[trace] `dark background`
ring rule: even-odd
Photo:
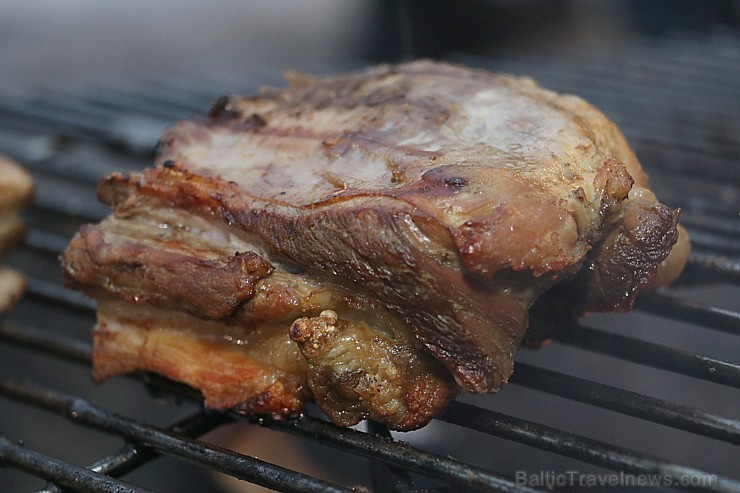
[[[93,0],[39,1],[6,0],[0,4],[0,97],[38,95],[47,91],[80,93],[142,87],[142,81],[203,86],[215,97],[222,91],[253,91],[260,84],[281,84],[282,69],[324,73],[419,57],[446,58],[498,70],[533,75],[547,87],[579,93],[599,106],[623,128],[649,172],[659,178],[709,160],[736,168],[740,117],[736,95],[740,82],[740,2],[727,0],[694,1],[686,0],[565,0],[371,1],[367,0],[261,1],[218,0],[206,3],[190,0],[99,2]],[[494,396],[464,398],[469,402],[636,449],[729,474],[737,472],[736,449],[624,417],[557,398],[541,399],[543,395],[511,384]],[[540,351],[522,351],[518,359],[737,418],[738,392],[696,382],[584,352],[569,350],[555,344]],[[4,372],[16,372],[87,397],[116,412],[164,426],[193,406],[153,399],[139,383],[119,378],[98,387],[89,383],[89,367],[75,367],[0,343],[0,362]],[[0,397],[0,435],[83,465],[120,447],[120,440],[67,424],[65,420]],[[296,439],[275,440],[274,435],[250,425],[220,429],[208,438],[219,443],[349,484],[366,480],[367,462],[318,448],[304,448]],[[496,449],[473,446],[476,434],[435,423],[420,432],[398,435],[400,439],[502,471],[552,469],[597,469],[499,439]],[[732,360],[738,356],[736,340],[723,334],[697,332],[695,328],[640,314],[593,317],[588,323],[610,330]],[[211,474],[173,459],[161,459],[126,478],[157,491],[220,491]],[[8,320],[58,325],[60,330],[85,340],[92,321],[88,313],[77,316],[26,300]],[[711,281],[700,287],[681,286],[676,293],[737,310],[740,291],[736,285]],[[676,178],[678,184],[707,191],[737,216],[737,186],[716,180],[704,183],[702,173],[688,171],[688,178]],[[44,482],[0,467],[1,491],[31,491]],[[38,264],[19,250],[8,261],[31,272],[57,269]],[[670,205],[679,205],[681,197],[657,179],[653,184]],[[153,145],[158,135],[158,127],[136,127],[145,145]],[[672,81],[664,78],[684,58],[692,63]],[[102,168],[146,166],[146,162],[100,163]],[[19,147],[0,132],[0,152]],[[681,55],[659,65],[661,49]],[[698,147],[672,145],[692,139]],[[664,102],[657,107],[649,106],[655,97]]]
[[[299,67],[328,69],[360,61],[395,61],[411,57],[440,57],[457,52],[493,54],[502,48],[527,47],[536,50],[553,46],[575,46],[596,41],[619,45],[638,36],[661,36],[678,30],[701,32],[737,28],[740,20],[739,2],[731,0],[427,0],[379,0],[252,1],[218,0],[206,3],[190,0],[99,2],[92,0],[46,1],[5,0],[0,7],[0,85],[86,84],[103,80],[137,80],[147,75],[163,74],[197,78],[218,75],[253,77],[255,73]]]

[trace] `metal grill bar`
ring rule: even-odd
[[[692,251],[688,260],[685,272],[682,277],[696,277],[698,281],[705,281],[709,280],[714,282],[723,281],[740,283],[740,261],[722,256]]]
[[[519,363],[513,381],[517,383],[653,421],[737,443],[740,425],[737,421],[630,392]],[[606,467],[630,471],[669,474],[699,474],[695,469],[664,461],[521,419],[465,405],[463,414],[456,413],[457,403],[440,419],[473,428],[484,432]],[[429,474],[428,468],[433,467],[440,479],[463,482],[466,474],[457,470],[462,467],[463,472],[469,468],[452,461],[414,449],[383,441],[372,442],[365,436],[351,430],[342,430],[325,423],[307,418],[296,422],[267,422],[269,426],[321,440],[334,446]],[[46,342],[51,338],[46,331],[9,329],[2,326],[0,336],[35,347],[43,345],[48,351],[83,362],[89,362],[89,346],[85,352],[76,344],[70,351],[57,342]],[[477,428],[469,422],[469,413],[473,412],[491,426]],[[503,417],[507,420],[503,428],[490,428],[495,424],[501,425]],[[471,487],[484,486],[474,482],[462,484]],[[446,466],[446,470],[437,472],[441,464]],[[500,491],[500,486],[487,485]],[[711,488],[706,491],[725,491]],[[728,485],[735,484],[727,478]],[[710,473],[700,472],[706,477]],[[474,469],[470,472],[480,473]]]
[[[606,102],[610,102],[609,106],[620,107],[625,106],[630,109],[650,107],[653,112],[662,115],[661,110],[675,110],[679,100],[682,108],[681,115],[675,115],[679,122],[682,115],[686,123],[692,123],[686,114],[694,112],[699,115],[709,115],[723,117],[732,122],[737,116],[733,111],[740,108],[735,100],[729,101],[724,95],[731,97],[737,94],[736,86],[731,88],[725,93],[718,87],[713,86],[711,91],[706,91],[706,86],[692,89],[688,83],[689,79],[684,78],[680,89],[670,84],[650,84],[640,80],[637,84],[624,76],[624,67],[618,67],[600,62],[599,58],[593,56],[577,59],[572,56],[547,61],[547,57],[518,53],[513,56],[503,55],[495,60],[499,71],[504,67],[517,73],[527,73],[537,75],[560,87],[578,87],[586,97],[593,97]],[[491,67],[491,60],[471,57],[465,57],[473,64]],[[635,118],[635,126],[646,119]],[[707,102],[713,103],[709,112]],[[691,97],[699,93],[702,97]],[[626,105],[619,105],[625,102],[632,104]]]
[[[382,492],[389,491],[410,491],[413,487],[413,482],[408,471],[388,464],[383,462],[373,461],[371,464],[371,476],[373,479],[373,485],[376,491]],[[393,440],[387,427],[372,421],[368,421],[368,432],[373,435],[382,439],[389,440]]]
[[[21,102],[10,102],[5,98],[0,105],[0,115],[18,118],[39,124],[62,135],[73,136],[80,139],[85,140],[104,138],[110,138],[104,131],[102,127],[91,122],[89,116],[83,116],[52,110]]]
[[[140,141],[126,142],[126,135],[120,135],[121,126],[116,119],[123,112],[131,112],[141,106],[146,106],[152,98],[145,93],[128,94],[120,98],[113,96],[108,97],[110,109],[103,111],[95,105],[95,101],[90,101],[91,96],[86,94],[85,99],[78,99],[64,104],[56,103],[53,98],[36,98],[19,105],[12,105],[11,112],[22,113],[25,106],[53,112],[57,120],[70,119],[70,115],[74,115],[68,123],[73,126],[78,125],[83,129],[90,128],[106,128],[105,135],[99,137],[104,141],[115,144],[124,141],[128,147],[141,149]],[[700,252],[692,256],[692,266],[699,269],[715,271],[727,278],[736,280],[740,274],[737,262],[724,257],[717,257],[710,254]],[[147,106],[151,112],[163,121],[170,121],[174,118],[185,116],[184,109],[195,109],[201,103],[182,103],[192,98],[192,93],[184,93],[168,98],[180,101],[176,104],[165,102],[155,107]],[[695,247],[712,249],[732,253],[736,252],[736,246],[730,241],[697,233],[695,237]],[[717,163],[719,172],[724,179],[728,170],[727,160],[723,159],[722,163]],[[100,218],[100,214],[85,213],[85,219],[96,220]],[[707,155],[702,153],[702,173],[706,172]],[[645,121],[644,117],[630,119],[631,125]],[[37,115],[35,110],[25,117],[39,117],[43,120],[44,113]],[[736,223],[729,222],[729,230],[737,229]],[[675,147],[675,137],[670,139],[671,148]],[[147,145],[145,154],[149,151],[151,145]],[[50,204],[46,205],[50,208],[54,207]],[[659,129],[666,125],[660,124]],[[692,125],[696,124],[692,119]],[[632,99],[633,90],[630,94]]]
[[[60,300],[59,293],[66,291],[53,284],[34,280],[31,280],[30,287],[31,294],[50,300],[55,300],[63,304],[68,303],[75,305],[86,310],[91,310],[93,307],[91,303],[83,297],[78,296],[79,299]],[[86,347],[85,356],[81,358],[81,351],[77,351],[76,359],[82,361],[89,359],[89,348]],[[55,243],[54,238],[47,237],[43,240],[39,240],[38,243],[42,243],[46,242]],[[53,343],[56,337],[51,337],[48,335],[40,337]],[[540,443],[540,448],[549,450],[547,447]],[[339,447],[345,446],[340,442]],[[619,412],[626,412],[623,410],[619,410]],[[567,396],[570,398],[575,398],[572,396]],[[698,426],[707,426],[705,424]],[[641,460],[639,457],[635,460]],[[401,462],[402,466],[404,464],[402,460]],[[564,392],[559,392],[557,393],[561,394]],[[539,369],[535,369],[536,372]],[[628,411],[627,414],[631,414]]]
[[[542,369],[520,362],[510,382],[540,390],[669,426],[735,443],[740,443],[740,422],[703,411],[674,404],[669,402],[556,372]],[[0,336],[25,345],[58,355],[77,362],[90,363],[90,346],[75,339],[67,338],[30,327],[19,329],[5,325],[0,327]],[[58,288],[50,290],[55,285],[46,285],[42,292],[53,299]],[[33,286],[43,283],[35,282]],[[86,305],[85,309],[93,309]]]
[[[740,254],[740,246],[737,241],[733,241],[733,239],[711,233],[707,233],[690,227],[689,231],[691,236],[692,247],[701,249],[710,250],[720,253],[735,255]]]
[[[16,158],[23,162],[25,167],[32,171],[40,172],[52,178],[67,180],[85,184],[94,187],[102,176],[102,170],[96,170],[84,168],[73,168],[69,166],[69,162],[55,157],[33,160],[24,155],[17,155]],[[34,206],[45,203],[35,201]],[[58,207],[52,207],[58,209]]]
[[[736,196],[737,188],[732,183],[724,182],[720,188],[714,188],[715,183],[710,183],[709,191],[704,187],[696,193],[691,188],[691,184],[700,185],[704,182],[696,180],[694,176],[684,176],[667,173],[656,170],[656,174],[651,172],[651,176],[657,176],[661,179],[674,177],[679,180],[687,180],[679,187],[663,187],[660,193],[671,203],[683,208],[681,213],[690,216],[700,217],[710,215],[725,223],[725,225],[730,224],[736,220],[737,208],[740,204],[740,197]],[[726,190],[722,195],[712,194],[712,190]],[[729,160],[726,165],[731,166],[735,164]]]
[[[96,94],[98,98],[105,97],[112,111],[118,111],[125,102],[116,96],[122,93],[132,101],[136,101],[140,104],[156,103],[155,108],[162,107],[168,112],[179,111],[180,115],[190,113],[201,113],[212,105],[219,95],[212,90],[200,86],[198,90],[192,87],[186,88],[179,79],[169,79],[165,82],[142,84],[138,87],[115,87],[112,91],[110,85]],[[256,80],[251,83],[242,81],[242,84],[252,88],[261,85]],[[220,82],[216,87],[223,86],[224,82]],[[161,112],[158,116],[165,116]]]
[[[383,461],[396,466],[402,466],[408,470],[420,473],[428,477],[440,479],[474,491],[532,492],[537,490],[515,483],[510,479],[501,477],[481,468],[466,465],[456,460],[421,450],[399,442],[389,441],[349,429],[339,428],[328,423],[307,416],[302,419],[282,421],[264,420],[266,426],[313,439],[325,444],[369,458]]]
[[[579,70],[565,74],[560,65],[551,68],[547,72],[546,64],[538,63],[535,71],[550,81],[558,83],[566,88],[576,86],[587,92],[593,90],[593,96],[621,111],[632,111],[629,128],[635,128],[651,138],[660,136],[669,141],[673,135],[667,133],[665,127],[655,123],[655,118],[645,118],[645,114],[641,110],[648,101],[652,106],[663,104],[669,109],[675,107],[676,98],[671,94],[666,94],[666,87],[641,84],[636,92],[635,82],[609,76],[597,77]],[[171,87],[163,94],[149,92],[153,89],[149,87],[136,91],[120,89],[115,91],[108,87],[104,93],[86,94],[87,104],[104,105],[107,109],[119,112],[137,110],[162,119],[175,120],[195,111],[202,113],[212,102],[216,93],[212,90],[199,89],[200,94],[181,88]],[[532,65],[526,60],[522,61],[519,53],[517,60],[499,59],[497,63],[509,69],[516,69],[518,64],[522,65],[521,72],[532,72]],[[688,126],[695,126],[698,120],[677,114],[671,116],[672,120]],[[699,147],[692,147],[711,153],[715,146],[702,140],[690,142]],[[702,100],[689,107],[700,114],[707,114],[706,102]],[[228,91],[243,91],[258,84],[241,84],[238,88],[232,87],[222,88],[221,92]],[[729,110],[726,99],[720,102],[717,97],[712,109]],[[48,106],[41,97],[28,102],[43,106]],[[603,67],[594,67],[593,60],[589,60],[589,65],[584,69],[600,71]],[[682,103],[686,100],[686,94],[681,91],[680,96]],[[100,113],[96,107],[99,117],[105,119],[108,115]],[[594,89],[594,81],[601,83]],[[80,112],[73,108],[68,108],[69,111]],[[557,74],[561,79],[553,78]],[[610,98],[618,98],[614,102]],[[632,104],[625,105],[624,101]]]
[[[15,399],[61,414],[77,423],[121,436],[126,439],[197,464],[206,466],[217,471],[270,488],[288,492],[302,492],[331,493],[349,492],[353,490],[335,485],[247,456],[205,444],[173,432],[162,430],[130,419],[105,412],[82,399],[46,388],[28,381],[22,381],[0,376],[0,393]]]
[[[517,363],[517,371],[512,377],[511,382],[523,385],[602,407],[677,428],[737,443],[740,436],[740,424],[734,420],[631,392],[590,381],[542,369],[523,363]],[[5,327],[0,332],[0,336],[6,336],[17,342],[32,346],[44,345],[45,350],[85,363],[90,363],[90,349],[79,342],[71,339],[55,341],[55,337],[48,333],[31,328],[21,330]],[[68,292],[52,284],[33,281],[29,286],[29,290],[35,295],[40,295],[47,299],[58,300],[57,293],[61,295]],[[656,345],[644,347],[642,341],[616,336],[625,339],[624,344],[636,344],[646,353],[650,354],[654,347],[659,347],[668,352],[678,351],[668,347]],[[699,358],[706,364],[714,364],[718,361],[703,356],[680,352],[685,357]],[[598,337],[604,334],[612,338],[611,334],[591,329],[572,329],[597,332],[590,337]],[[94,310],[86,298],[71,300],[77,303],[83,300],[84,308]],[[613,339],[608,339],[598,346],[611,348]],[[725,383],[724,380],[738,378],[732,373],[716,383]],[[720,362],[730,366],[730,371],[738,366],[730,363]],[[629,346],[623,350],[632,354],[633,350]],[[594,347],[589,343],[584,343],[588,349]],[[673,357],[669,355],[668,359],[673,362]],[[75,354],[69,353],[72,347]]]
[[[149,490],[135,486],[113,478],[105,476],[55,458],[35,452],[13,444],[4,438],[0,436],[0,459],[2,463],[44,478],[52,480],[62,486],[84,493],[154,493]]]
[[[38,279],[30,278],[26,280],[27,286],[26,290],[29,295],[47,301],[75,308],[87,312],[93,312],[96,308],[95,302],[89,298],[85,297],[82,293],[74,291],[61,289],[58,285]]]
[[[717,359],[623,336],[613,334],[599,330],[578,326],[563,332],[556,340],[559,342],[593,352],[597,352],[645,365],[670,371],[716,383],[740,388],[740,365]]]
[[[104,218],[104,214],[95,211],[95,209],[86,205],[81,205],[74,201],[70,201],[64,204],[60,204],[54,197],[47,196],[45,197],[39,197],[34,204],[33,208],[39,210],[42,214],[46,213],[52,216],[57,214],[61,214],[88,222],[97,222]]]
[[[4,119],[0,119],[0,138],[4,138],[3,153],[14,157],[35,174],[47,178],[55,178],[88,185],[94,187],[104,174],[134,167],[140,169],[150,164],[154,149],[154,142],[150,138],[146,152],[134,157],[132,153],[115,148],[108,143],[97,140],[86,142],[71,140],[51,129],[44,129],[31,132],[24,129],[20,131]]]
[[[66,249],[69,241],[68,237],[38,229],[31,229],[28,233],[25,242],[25,247],[35,249],[41,253],[53,256],[57,256]]]
[[[643,311],[664,317],[687,322],[736,335],[740,335],[740,313],[735,311],[715,306],[703,304],[662,293],[661,292],[640,295],[634,307]]]
[[[426,452],[398,443],[390,442],[351,430],[340,429],[328,424],[307,417],[302,420],[287,422],[263,420],[263,423],[280,430],[320,439],[326,443],[345,450],[349,450],[364,456],[403,466],[411,470],[478,490],[484,490],[510,492],[529,492],[534,490],[517,485],[510,480],[493,474],[488,471],[463,464],[457,461]],[[28,327],[17,329],[7,325],[0,325],[0,337],[76,361],[90,364],[90,346],[67,338],[56,337],[46,331]],[[147,375],[147,384],[155,389],[173,393],[177,396],[200,400],[200,396],[197,392],[183,386],[155,376]],[[231,413],[232,419],[244,419],[240,414]],[[0,380],[0,392],[2,392],[2,380]],[[141,375],[131,375],[135,379]]]
[[[683,211],[681,217],[681,223],[687,226],[690,226],[697,229],[701,229],[727,235],[731,235],[734,239],[740,237],[740,221],[737,221],[737,217],[733,217],[729,219],[718,217],[716,213],[710,216],[704,213],[691,213]]]
[[[573,61],[576,57],[589,60],[589,66],[595,69],[607,71],[608,75],[621,80],[630,78],[620,77],[616,73],[619,69],[631,75],[642,74],[646,77],[658,71],[683,87],[692,94],[713,99],[720,104],[724,102],[723,97],[716,97],[716,93],[707,94],[706,84],[732,90],[738,88],[730,82],[735,79],[727,78],[726,73],[740,75],[740,70],[737,65],[732,63],[739,61],[737,56],[733,56],[727,49],[711,49],[711,57],[706,56],[707,44],[701,43],[703,51],[691,53],[687,50],[696,47],[676,39],[668,38],[664,40],[666,46],[679,41],[683,46],[665,50],[658,46],[640,43],[637,56],[621,59],[618,67],[605,61],[599,48],[589,52],[578,46],[569,47],[566,59],[569,63],[568,67],[575,70]],[[551,54],[565,54],[554,46]],[[737,40],[726,40],[735,43]],[[633,46],[632,54],[636,51]],[[696,81],[697,76],[702,79]]]
[[[600,64],[596,57],[576,61],[571,57],[555,60],[518,53],[514,56],[497,58],[494,67],[490,60],[466,56],[458,57],[462,62],[500,71],[529,74],[548,86],[561,91],[575,91],[581,96],[603,108],[611,110],[611,116],[619,123],[625,123],[621,128],[630,140],[640,145],[640,154],[645,162],[650,162],[653,166],[691,175],[699,175],[705,180],[709,178],[726,181],[732,177],[736,184],[740,178],[737,168],[727,166],[728,154],[731,160],[736,160],[740,151],[740,142],[736,137],[728,136],[729,140],[719,145],[715,142],[709,142],[696,132],[697,127],[717,131],[712,122],[719,121],[734,122],[737,114],[726,101],[736,99],[736,90],[726,99],[717,98],[710,106],[705,100],[686,97],[692,93],[684,90],[673,93],[670,84],[637,84],[624,78],[615,67]],[[669,133],[680,120],[680,115],[684,115],[686,131],[678,139],[675,133]],[[667,159],[652,159],[660,156],[657,151],[671,158]],[[681,101],[681,112],[676,112],[676,101]],[[712,99],[705,89],[699,93]],[[564,69],[572,63],[572,70]],[[650,113],[644,112],[646,107],[650,107]],[[696,124],[706,120],[705,126]],[[665,121],[671,121],[671,126],[665,125]]]
[[[12,342],[19,344],[76,362],[86,364],[90,364],[91,360],[91,348],[90,344],[73,338],[67,337],[61,334],[54,334],[46,330],[34,328],[30,326],[18,327],[5,323],[0,324],[0,337]]]
[[[113,148],[128,150],[139,156],[150,155],[154,152],[154,143],[151,138],[151,134],[158,135],[172,120],[165,121],[139,115],[119,115],[114,121],[99,122],[87,115],[76,115],[72,116],[46,108],[32,107],[27,111],[25,106],[16,103],[11,105],[0,97],[0,114],[3,118],[2,125],[13,125],[17,123],[21,128],[36,127],[44,132],[93,144],[105,143]]]
[[[514,440],[547,450],[613,469],[643,473],[667,475],[671,477],[693,476],[705,478],[714,478],[707,485],[693,487],[698,491],[712,491],[735,492],[740,489],[740,482],[708,473],[694,468],[674,464],[613,446],[606,446],[601,442],[572,434],[550,427],[533,423],[522,419],[495,412],[482,409],[455,401],[441,418],[452,423],[496,436]]]
[[[114,477],[119,477],[160,456],[157,452],[151,449],[131,444],[127,444],[117,453],[103,458],[88,466],[85,469],[96,473]],[[224,422],[223,417],[214,414],[198,413],[176,423],[168,431],[185,435],[189,437],[199,436],[216,428]],[[50,484],[36,493],[64,493],[60,487],[65,485]]]
[[[87,117],[114,120],[120,117],[121,108],[125,107],[128,112],[147,116],[160,120],[164,123],[180,119],[189,113],[203,108],[195,108],[160,99],[153,95],[144,93],[133,94],[120,89],[116,90],[109,87],[102,91],[89,91],[82,105],[74,98],[35,98],[34,103],[52,111],[71,112],[80,113],[85,112]],[[62,105],[58,103],[60,99],[64,99],[72,103],[68,105]]]
[[[498,59],[498,67],[515,68],[521,65],[522,71],[531,72],[533,68],[549,82],[559,83],[563,88],[578,87],[580,92],[589,95],[589,91],[594,91],[593,98],[623,112],[633,110],[637,113],[628,119],[629,123],[626,130],[635,129],[637,138],[651,139],[671,150],[684,145],[679,160],[683,161],[685,153],[700,152],[702,175],[706,176],[707,164],[714,161],[711,155],[717,147],[715,142],[708,143],[703,140],[693,140],[686,144],[684,139],[676,139],[674,134],[666,134],[666,126],[655,121],[666,117],[662,112],[655,118],[645,118],[643,103],[649,103],[652,108],[664,104],[668,110],[675,107],[676,95],[665,94],[671,87],[647,85],[640,85],[639,90],[635,90],[635,83],[609,73],[615,67],[599,64],[599,59],[590,59],[588,64],[570,72],[563,71],[560,65],[556,68],[540,62],[534,65],[519,52],[514,59]],[[31,111],[26,117],[45,116],[43,110],[54,112],[54,119],[63,119],[69,114],[74,115],[69,122],[83,129],[107,128],[110,139],[111,130],[118,125],[110,125],[121,112],[143,112],[165,121],[172,121],[184,117],[191,110],[203,111],[205,107],[204,93],[213,95],[213,91],[199,90],[200,95],[194,94],[192,88],[186,91],[172,87],[159,99],[144,91],[133,93],[106,91],[102,102],[95,99],[101,95],[86,94],[85,100],[78,100],[79,107],[58,104],[48,98],[36,98],[8,108],[11,113],[23,112],[23,107],[37,107],[42,113]],[[685,91],[678,93],[684,112],[688,107],[702,114],[709,114],[704,101],[697,101],[695,107],[691,107],[691,99],[687,100]],[[723,164],[726,156],[722,154],[712,166],[723,179],[732,171]],[[717,118],[717,113],[727,109],[728,100],[717,100],[717,95],[711,94],[717,101],[712,107],[711,118]],[[685,124],[696,129],[697,117],[685,118]],[[725,142],[721,148],[725,153],[728,145],[733,145],[740,149],[740,141],[733,144]],[[671,114],[671,122],[680,121],[681,114]],[[101,112],[100,105],[107,107],[112,113]],[[480,64],[491,64],[485,60],[474,60]],[[608,98],[624,98],[613,102]],[[599,82],[598,88],[594,89],[594,81]],[[731,121],[734,113],[727,116]],[[702,91],[703,96],[707,96],[707,91]],[[113,141],[121,141],[117,136]]]
[[[579,326],[567,330],[557,337],[558,342],[588,350],[605,354],[645,365],[668,370],[716,383],[740,388],[740,365],[710,357],[610,333],[596,329]],[[66,298],[76,306],[89,305],[84,308],[95,309],[84,301],[84,297],[68,296],[64,290],[54,284],[29,281],[29,293],[49,299],[60,300]]]
[[[697,77],[707,62],[689,57],[689,67],[656,61],[653,51],[617,68],[589,54],[587,67],[579,65],[567,74],[552,62],[518,56],[520,61],[501,58],[497,70],[520,66],[547,85],[580,93],[624,121],[623,130],[638,143],[638,153],[670,186],[664,196],[669,204],[685,207],[682,221],[691,231],[694,247],[683,283],[719,280],[740,283],[737,210],[740,193],[731,180],[736,177],[740,143],[731,125],[717,135],[711,131],[720,122],[734,121],[736,87],[711,74],[720,89],[708,93]],[[115,169],[122,158],[136,162],[150,158],[157,129],[192,112],[203,113],[211,104],[217,84],[224,93],[245,92],[243,81],[228,87],[222,81],[212,85],[174,79],[135,88],[110,88],[81,95],[49,93],[8,103],[0,100],[0,133],[12,135],[41,134],[53,144],[59,135],[73,138],[74,146]],[[391,491],[416,491],[409,470],[435,477],[458,487],[441,487],[430,491],[447,492],[461,488],[510,491],[530,491],[509,478],[388,440],[387,429],[370,422],[370,435],[338,428],[313,418],[287,422],[264,421],[267,426],[372,459],[374,486]],[[518,362],[512,383],[737,445],[740,434],[739,421],[630,391]],[[698,470],[518,418],[462,404],[453,404],[443,418],[448,422],[594,464],[627,471],[708,474]],[[52,145],[41,154],[25,142],[11,139],[10,153],[29,166],[49,192],[39,196],[29,215],[32,228],[26,248],[28,252],[56,256],[66,245],[68,238],[39,228],[45,223],[44,215],[69,216],[76,220],[97,221],[105,211],[88,205],[68,203],[64,186],[78,183],[91,188],[103,170],[87,165],[75,166],[78,157]],[[737,388],[740,381],[740,366],[709,357],[579,326],[558,339],[559,343]],[[679,320],[735,335],[740,333],[740,313],[686,300],[668,293],[658,293],[638,299],[639,310],[673,320]],[[0,324],[0,338],[79,363],[90,364],[89,344],[21,324],[20,328]],[[95,303],[50,281],[30,278],[28,298],[91,314]],[[114,455],[100,460],[90,468],[118,475],[166,451],[130,443]],[[198,391],[151,374],[132,375],[157,392],[201,401]],[[689,85],[671,85],[667,90],[650,80],[614,77],[625,70],[641,74],[676,74],[693,78]],[[724,194],[718,198],[708,186],[694,194],[691,176],[714,179]],[[740,483],[720,477],[705,487],[709,491],[740,491]],[[164,437],[180,436],[179,447],[194,442],[180,435],[196,436],[200,433],[175,426]],[[702,89],[700,97],[683,97],[684,89]],[[191,419],[212,423],[210,414],[198,414]],[[94,413],[85,418],[94,421],[109,417]],[[674,106],[676,95],[682,95],[680,113]],[[233,413],[222,419],[244,419]],[[105,430],[132,437],[115,428]],[[245,84],[256,87],[263,79]],[[46,492],[59,492],[52,484]],[[232,452],[220,451],[234,459]]]
[[[666,425],[737,443],[739,430],[738,422],[723,417],[589,381],[537,368],[520,362],[512,378],[513,382],[600,406]],[[681,352],[674,349],[589,329],[574,329],[574,331],[582,331],[594,338],[606,336],[607,340],[597,346],[588,341],[583,343],[586,349],[599,347],[613,349],[614,336],[622,341],[623,351],[639,359],[639,355],[633,349],[635,343],[651,361],[656,346],[669,354],[663,358],[675,364],[675,353],[681,354],[683,359],[699,360],[716,371],[707,370],[710,375],[715,375],[719,367],[729,372],[725,377],[721,374],[716,382],[732,385],[737,382],[737,365],[697,355]],[[74,359],[81,362],[89,362],[90,357],[89,348],[74,340],[56,341],[52,335],[30,328],[19,330],[4,328],[0,334],[12,337],[15,341],[34,346],[43,344],[46,350],[69,358],[69,346],[74,347]],[[77,293],[62,290],[53,284],[30,280],[29,292],[50,300],[72,303],[79,308],[94,310],[94,303]],[[695,366],[683,373],[697,377]],[[551,382],[547,386],[540,382]]]
[[[716,415],[716,414],[675,404],[664,400],[571,376],[558,372],[540,368],[518,361],[515,372],[509,382],[575,400],[679,429],[740,445],[740,421]]]

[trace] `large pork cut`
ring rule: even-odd
[[[68,282],[99,300],[98,322],[93,334],[95,379],[136,370],[154,371],[202,390],[208,407],[236,407],[247,413],[296,414],[310,398],[338,425],[351,425],[367,417],[401,430],[423,426],[461,390],[477,393],[496,391],[512,372],[514,355],[532,318],[531,340],[544,337],[536,328],[568,325],[588,311],[628,310],[637,292],[654,278],[662,262],[662,279],[674,278],[682,268],[688,248],[673,248],[678,239],[678,212],[657,201],[633,152],[613,123],[583,100],[542,89],[529,79],[498,75],[445,64],[423,61],[320,79],[294,75],[287,90],[267,89],[255,96],[221,98],[207,117],[180,122],[161,136],[156,166],[138,173],[109,175],[99,184],[99,198],[116,211],[99,224],[82,227],[61,258]]]

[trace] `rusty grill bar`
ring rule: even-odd
[[[459,55],[455,60],[499,71],[530,74],[549,88],[581,94],[602,109],[622,127],[651,174],[658,195],[671,205],[683,207],[683,222],[691,232],[694,249],[679,287],[687,288],[721,282],[740,293],[740,166],[740,84],[740,39],[730,38],[732,48],[717,55],[722,65],[706,60],[706,53],[696,47],[707,40],[664,41],[662,45],[637,44],[616,65],[602,61],[597,49],[543,56],[516,52],[482,60]],[[108,212],[94,201],[94,184],[104,172],[147,166],[158,131],[176,120],[205,110],[219,94],[251,92],[262,80],[207,84],[161,78],[130,88],[108,86],[83,93],[53,89],[42,94],[0,95],[0,150],[25,164],[37,180],[39,193],[26,218],[30,228],[26,243],[9,260],[29,268],[27,302],[93,321],[94,304],[78,293],[63,289],[58,272],[49,273],[34,265],[33,259],[54,259],[79,223],[100,220]],[[126,481],[126,474],[165,455],[281,491],[352,491],[352,486],[336,484],[201,441],[201,434],[246,419],[236,413],[214,413],[199,409],[159,427],[94,406],[90,400],[23,377],[11,376],[12,369],[0,365],[0,397],[65,417],[73,423],[120,437],[125,445],[84,468],[0,436],[0,464],[50,481],[42,491],[149,491]],[[386,428],[369,422],[366,432],[336,428],[310,413],[300,419],[284,421],[261,420],[254,424],[368,459],[371,489],[400,492],[489,491],[524,492],[533,489],[514,478],[514,471],[464,462],[404,441],[404,435],[391,435]],[[740,491],[740,479],[499,411],[459,401],[451,406],[438,421],[476,433],[476,447],[496,447],[498,437],[608,470],[639,474],[713,478],[703,483],[682,485],[695,491]],[[585,409],[599,408],[686,433],[725,445],[740,445],[740,419],[598,381],[585,374],[575,376],[540,363],[536,351],[518,362],[511,384],[541,393],[544,407],[549,395],[584,404]],[[682,375],[738,397],[740,364],[694,351],[590,326],[590,319],[555,340],[561,351],[593,353],[607,366],[618,360]],[[26,314],[0,320],[0,345],[26,349],[32,357],[53,358],[71,365],[90,365],[90,347],[83,331],[58,331],[55,318],[41,323]],[[696,301],[673,289],[640,297],[636,311],[677,324],[691,324],[707,338],[721,337],[722,342],[740,335],[740,307]],[[200,403],[199,393],[153,375],[137,374],[130,377],[166,399]],[[616,323],[650,323],[629,314]],[[431,487],[419,478],[431,478]]]

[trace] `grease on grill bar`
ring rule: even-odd
[[[717,54],[721,68],[697,56],[710,57],[712,49],[701,40],[628,47],[620,64],[605,63],[596,51],[539,55],[508,52],[494,59],[464,58],[464,62],[494,70],[530,74],[547,87],[584,96],[618,122],[625,131],[652,178],[657,194],[680,208],[695,245],[686,273],[676,288],[641,297],[633,314],[589,319],[541,350],[520,352],[511,384],[494,396],[457,402],[426,431],[391,435],[382,425],[367,424],[368,432],[340,429],[309,415],[297,421],[261,421],[276,441],[289,434],[311,449],[312,458],[339,449],[329,470],[367,461],[363,487],[373,491],[531,491],[516,474],[545,468],[600,473],[610,471],[712,480],[683,485],[698,491],[740,491],[732,459],[740,439],[736,402],[740,399],[740,366],[733,359],[740,329],[740,220],[738,105],[740,89],[733,78],[740,73],[740,51]],[[213,414],[201,411],[197,392],[153,375],[139,374],[95,387],[88,384],[90,351],[88,331],[94,320],[94,305],[87,299],[62,287],[55,258],[81,222],[97,221],[107,212],[95,199],[94,182],[107,171],[145,167],[161,129],[173,121],[202,111],[221,93],[251,92],[261,80],[219,86],[158,78],[130,88],[102,88],[82,93],[51,91],[14,98],[0,96],[0,150],[25,164],[36,178],[40,193],[25,218],[30,227],[27,243],[9,259],[29,274],[28,294],[17,310],[0,323],[0,406],[29,416],[3,418],[0,429],[0,477],[52,493],[68,488],[80,491],[146,491],[167,468],[174,488],[184,489],[192,477],[190,463],[284,491],[349,491],[359,480],[340,482],[291,470],[198,440],[205,433],[238,423],[247,429],[255,426],[236,414]],[[61,415],[71,421],[64,437],[73,437],[90,427],[105,432],[79,441],[95,449],[96,456],[75,455],[75,446],[38,443],[38,427],[48,436],[59,426],[54,417]],[[50,481],[45,487],[33,482],[20,470]]]

